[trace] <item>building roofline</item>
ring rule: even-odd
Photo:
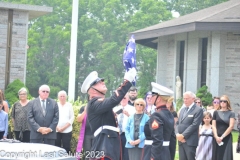
[[[53,11],[53,7],[41,6],[35,5],[21,4],[17,4],[5,2],[0,2],[0,9],[8,9],[6,10],[11,9],[21,11],[25,11],[29,12],[29,20],[45,15],[52,12]]]

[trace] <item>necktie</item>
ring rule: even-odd
[[[183,114],[182,119],[186,116],[187,113],[189,108],[187,107],[186,107]]]
[[[44,116],[45,116],[46,112],[46,111],[45,102],[44,104],[45,100],[42,100],[42,108]]]
[[[124,115],[122,112],[120,115],[119,122],[118,126],[119,124],[120,133],[121,135],[122,131],[122,127]]]

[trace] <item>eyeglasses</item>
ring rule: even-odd
[[[201,104],[201,102],[200,102],[196,102],[194,103]]]
[[[220,100],[220,103],[224,102],[225,103],[229,102],[226,100]]]
[[[219,104],[219,101],[213,101],[214,104]]]
[[[136,103],[136,106],[143,106],[145,105],[141,104]]]
[[[45,93],[49,93],[49,91],[42,90],[44,91],[41,92]]]

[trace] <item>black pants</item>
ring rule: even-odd
[[[61,133],[57,132],[57,138],[55,142],[55,145],[59,147],[61,147],[65,149],[67,153],[71,153],[70,144],[72,136],[72,132],[66,133]]]
[[[125,160],[129,160],[128,150],[129,149],[125,148],[126,142],[125,132],[123,132],[123,134],[122,132],[120,136],[121,138],[122,153],[122,159]]]
[[[179,160],[194,160],[196,155],[196,146],[188,146],[186,142],[184,144],[183,142],[180,146],[179,144]]]
[[[23,136],[21,140],[19,136],[20,135],[20,131],[14,131],[15,135],[15,138],[20,141],[22,142],[26,142],[29,143],[30,141],[30,131],[25,131],[23,132]]]
[[[5,131],[0,131],[0,139],[3,139],[3,134],[4,136]]]

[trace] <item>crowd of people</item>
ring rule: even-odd
[[[110,98],[105,97],[107,89],[103,78],[99,78],[96,71],[90,73],[86,78],[81,87],[81,92],[88,94],[88,103],[79,110],[79,114],[76,118],[79,123],[82,123],[80,130],[79,139],[76,149],[77,152],[82,152],[85,160],[90,159],[121,160],[174,160],[175,156],[177,142],[178,142],[179,156],[179,160],[233,160],[232,135],[231,133],[234,127],[235,119],[235,114],[232,110],[230,100],[228,96],[214,97],[212,103],[204,107],[200,98],[197,98],[193,92],[188,91],[183,94],[183,105],[177,113],[173,97],[174,92],[168,88],[153,82],[150,84],[152,89],[146,93],[145,97],[139,98],[137,88],[131,85],[136,75],[136,70],[130,69],[124,76],[123,81]],[[9,113],[9,107],[2,91],[0,89],[0,138],[7,138],[8,130],[8,114],[12,119],[14,130],[14,137],[21,142],[30,143],[43,143],[58,146],[64,148],[70,155],[71,151],[70,146],[73,128],[72,125],[75,119],[72,105],[67,100],[67,93],[64,91],[58,91],[58,102],[49,98],[50,88],[47,84],[39,87],[39,97],[29,101],[27,98],[28,92],[26,88],[22,88],[18,91],[19,99],[12,107],[11,113]],[[237,145],[236,153],[240,153],[240,138]],[[238,116],[238,128],[240,132],[240,113]],[[95,154],[88,154],[94,152]]]

